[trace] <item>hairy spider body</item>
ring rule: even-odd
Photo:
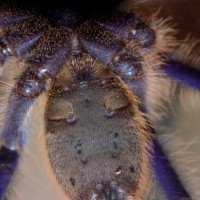
[[[166,56],[178,46],[174,38],[174,30],[168,27],[165,22],[158,20],[149,20],[141,18],[135,14],[116,10],[92,14],[84,18],[68,8],[62,12],[50,11],[41,14],[34,10],[23,8],[10,4],[2,4],[0,10],[0,27],[1,39],[0,43],[1,79],[1,104],[2,108],[0,140],[1,144],[0,159],[0,172],[1,180],[0,198],[5,198],[5,191],[15,170],[19,156],[27,142],[26,127],[27,116],[38,97],[43,94],[47,99],[44,104],[44,110],[43,117],[45,132],[42,136],[43,151],[49,162],[49,173],[56,176],[51,178],[57,180],[55,184],[61,187],[65,197],[74,200],[99,199],[149,199],[152,185],[158,184],[159,176],[158,172],[158,181],[154,176],[152,167],[155,161],[152,157],[153,151],[152,127],[149,119],[145,112],[151,113],[156,119],[156,114],[151,111],[152,106],[147,97],[152,95],[154,87],[152,86],[157,80],[171,74],[172,78],[182,81],[181,77],[172,71],[181,65],[178,56],[172,61]],[[165,187],[154,194],[154,199],[191,199],[177,179],[175,184],[177,188],[169,194]],[[191,77],[198,81],[193,84],[186,80],[186,84],[199,88],[199,77],[191,73]],[[164,71],[160,67],[164,65]]]

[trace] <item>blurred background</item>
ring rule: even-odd
[[[196,200],[200,200],[200,127],[200,92],[189,87],[183,87],[181,92],[177,90],[173,106],[169,105],[165,102],[167,107],[166,110],[167,115],[157,123],[159,134],[158,138],[170,160],[172,164],[187,190],[191,195],[192,199]],[[194,38],[198,41],[200,41],[200,0],[147,0],[142,3],[137,5],[137,10],[142,10],[145,14],[150,15],[160,9],[158,16],[163,18],[172,17],[172,21],[178,31],[177,34],[177,38],[181,40],[185,39],[189,34],[191,39]],[[200,45],[199,46],[199,51],[195,50],[192,52],[200,56]],[[158,90],[162,93],[164,86]],[[198,67],[200,71],[200,62]],[[180,101],[176,100],[180,97]]]
[[[191,33],[191,36],[195,37],[200,39],[200,1],[198,0],[145,0],[141,3],[137,5],[139,9],[145,12],[145,14],[150,15],[153,13],[157,12],[158,9],[160,9],[160,12],[158,16],[166,18],[167,17],[172,16],[174,23],[178,26],[176,26],[179,31],[178,38],[183,39],[189,34],[187,33]],[[126,2],[133,2],[133,0],[130,0]]]

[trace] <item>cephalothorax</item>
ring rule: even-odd
[[[152,178],[152,167],[154,162],[152,157],[153,151],[152,127],[146,113],[148,109],[147,96],[151,89],[147,91],[149,80],[158,79],[166,74],[174,78],[180,83],[183,77],[175,74],[182,65],[178,56],[172,60],[168,57],[168,53],[179,47],[173,38],[174,31],[161,21],[157,20],[145,20],[134,14],[116,10],[94,13],[84,18],[71,10],[66,8],[63,12],[52,11],[44,13],[10,4],[1,4],[0,9],[0,37],[1,87],[1,103],[2,107],[0,141],[1,146],[0,155],[0,198],[5,197],[5,191],[15,168],[27,136],[24,131],[25,121],[29,110],[39,95],[45,94],[47,98],[44,118],[46,132],[43,137],[50,165],[55,178],[67,197],[72,200],[149,199],[150,192],[149,187]],[[199,71],[191,69],[189,74],[183,72],[183,76],[188,76],[186,84],[199,89]],[[176,182],[179,188],[175,188],[172,195],[174,199],[189,198],[188,194],[179,184],[177,178]],[[171,195],[158,193],[154,199],[169,199]],[[189,80],[196,80],[195,84]]]

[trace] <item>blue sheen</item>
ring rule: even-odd
[[[1,147],[0,150],[0,200],[4,196],[6,189],[11,179],[15,169],[17,165],[18,159],[19,157],[16,151],[13,151],[8,149],[4,147]]]
[[[183,198],[185,199],[183,200],[191,200],[190,196],[189,195],[181,183],[177,175],[172,167],[170,162],[164,153],[161,147],[157,141],[155,139],[154,141],[154,151],[155,149],[154,156],[154,161],[155,159],[154,168],[154,173],[167,198],[167,199],[172,200],[179,200]]]
[[[190,66],[183,65],[179,63],[175,62],[168,62],[167,64],[163,64],[162,67],[162,68],[166,74],[174,79],[179,83],[190,86],[196,89],[200,90],[200,70],[198,70],[194,68],[188,67]]]

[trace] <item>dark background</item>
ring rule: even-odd
[[[20,3],[20,2],[28,4],[32,4],[39,7],[43,9],[50,7],[57,8],[65,6],[72,7],[72,8],[84,13],[87,14],[96,9],[97,11],[111,8],[115,7],[121,3],[125,2],[129,5],[137,4],[138,10],[142,10],[146,15],[150,15],[156,12],[160,8],[160,13],[161,14],[157,15],[165,18],[171,16],[174,18],[174,23],[177,24],[177,29],[180,30],[178,36],[181,40],[186,37],[188,33],[195,37],[200,38],[200,0],[124,0],[126,1],[120,0],[81,0],[83,1],[77,0],[53,0],[52,2],[44,0],[44,1],[35,0],[29,1],[19,0],[16,2]]]

